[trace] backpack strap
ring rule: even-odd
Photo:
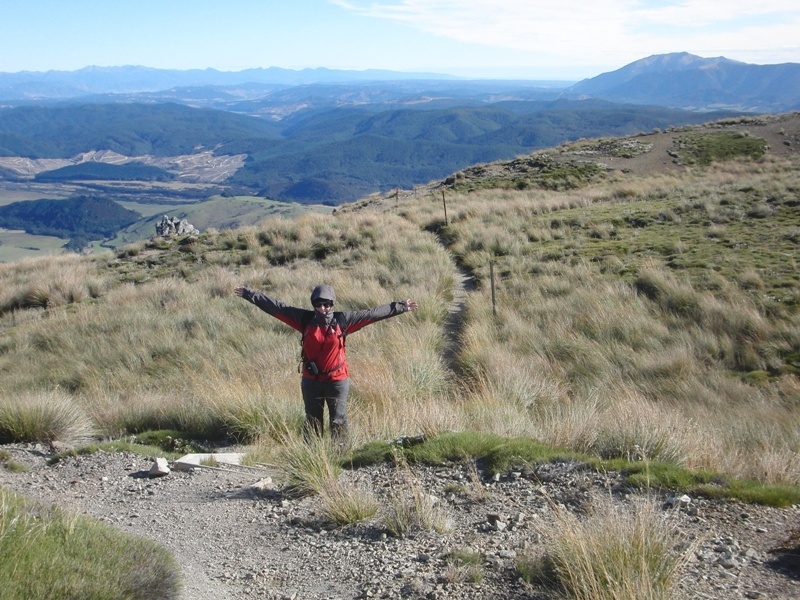
[[[346,343],[347,329],[347,325],[344,313],[342,312],[335,312],[334,317],[337,321],[341,332],[342,346],[344,347]]]
[[[301,322],[301,335],[300,339],[301,353],[301,361],[307,360],[304,353],[304,342],[307,332],[308,327],[313,319],[314,315],[311,313],[307,312],[303,314]]]
[[[314,312],[307,312],[303,314],[301,325],[302,329],[300,342],[301,348],[301,360],[308,360],[304,355],[304,341],[307,333],[308,327],[314,319]],[[343,312],[334,312],[334,318],[339,326],[341,333],[342,346],[345,348],[347,332],[347,325],[345,316]]]

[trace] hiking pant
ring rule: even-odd
[[[306,418],[306,434],[313,432],[320,436],[324,433],[323,418],[324,408],[327,403],[331,432],[332,438],[344,438],[347,433],[347,401],[350,385],[349,378],[338,381],[327,381],[323,382],[312,379],[301,378],[301,389],[304,403]]]

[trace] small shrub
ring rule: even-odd
[[[28,471],[28,467],[24,464],[17,461],[13,460],[12,455],[8,452],[4,450],[0,450],[0,466],[11,472],[24,472]]]

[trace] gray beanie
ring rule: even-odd
[[[313,289],[311,296],[311,304],[318,300],[328,300],[335,304],[336,297],[335,293],[332,287],[328,285],[319,285]]]

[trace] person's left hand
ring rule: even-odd
[[[418,303],[415,301],[411,299],[406,299],[405,302],[408,311],[414,311],[418,309]]]

